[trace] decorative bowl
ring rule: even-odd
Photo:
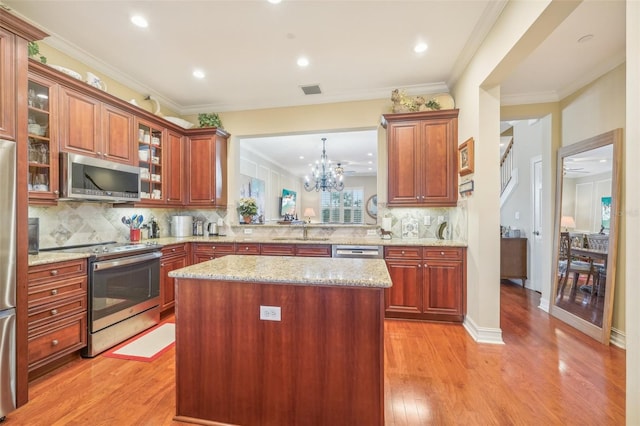
[[[79,73],[70,69],[61,66],[55,65],[51,65],[49,66],[53,68],[76,79],[81,80],[82,80],[82,75]]]

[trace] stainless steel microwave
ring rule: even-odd
[[[60,154],[60,181],[61,199],[112,202],[127,202],[140,201],[140,168],[128,165],[66,152]]]

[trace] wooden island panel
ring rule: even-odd
[[[264,425],[328,425],[347,424],[380,425],[384,424],[383,383],[383,323],[384,315],[383,288],[290,285],[184,278],[178,278],[176,305],[176,420],[207,424]],[[281,307],[281,321],[259,320],[260,305]]]

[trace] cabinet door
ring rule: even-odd
[[[28,82],[28,163],[29,173],[28,177],[29,199],[29,204],[52,204],[56,202],[59,194],[58,163],[59,165],[58,152],[57,101],[57,84],[52,81],[38,75],[30,74]]]
[[[100,125],[101,103],[97,100],[62,86],[60,88],[60,117],[59,121],[60,143],[60,151],[67,152],[72,152],[93,157],[101,157]]]
[[[214,206],[216,201],[215,192],[216,187],[214,166],[215,162],[215,142],[212,136],[195,136],[188,139],[188,158],[189,164],[188,171],[188,205],[201,205]]]
[[[420,139],[420,128],[419,121],[407,121],[409,122],[392,123],[388,129],[388,205],[415,205],[420,202],[420,172],[418,167],[421,162],[419,157],[420,149],[419,143]]]
[[[421,152],[419,157],[421,164],[420,200],[424,205],[437,206],[455,205],[457,198],[457,185],[456,148],[453,142],[457,140],[457,132],[452,119],[440,119],[436,120],[426,120],[421,123],[421,133],[422,143],[420,144]]]
[[[174,306],[175,302],[175,278],[168,276],[169,272],[188,266],[186,254],[184,256],[164,258],[161,260],[160,279],[160,287],[161,311],[164,311]]]
[[[102,104],[102,157],[109,160],[132,165],[135,165],[133,154],[133,115],[117,108],[106,104]]]
[[[386,263],[393,285],[391,288],[385,289],[385,316],[390,317],[418,317],[422,312],[422,270],[420,260],[403,260],[387,259]]]
[[[9,140],[16,140],[16,134],[15,121],[16,117],[16,76],[15,72],[16,66],[16,59],[14,54],[15,46],[15,34],[0,28],[0,126],[0,139]]]
[[[461,321],[463,318],[462,281],[462,262],[457,261],[437,260],[426,260],[423,270],[424,276],[423,299],[424,314],[427,319],[437,319],[447,321]]]
[[[184,204],[184,181],[183,174],[184,152],[184,144],[182,136],[172,131],[167,131],[167,152],[164,161],[164,167],[166,175],[165,180],[165,184],[166,200],[167,204],[180,205]]]

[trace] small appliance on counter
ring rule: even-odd
[[[170,235],[173,237],[185,237],[192,236],[194,231],[193,224],[193,216],[171,216],[171,226]]]
[[[28,218],[28,254],[39,254],[39,218]]]

